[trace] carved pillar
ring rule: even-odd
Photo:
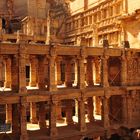
[[[93,78],[93,59],[91,58],[87,58],[87,82],[88,86],[93,86],[94,85]]]
[[[12,73],[11,78],[11,86],[12,90],[18,92],[19,90],[19,64],[18,57],[19,56],[15,55],[12,57],[12,61],[11,66],[12,67],[11,70],[11,75]]]
[[[44,65],[45,67],[44,63],[45,65],[45,56],[39,56],[38,65],[38,85],[39,89],[45,89],[45,72],[44,69],[45,71]]]
[[[20,140],[28,140],[27,127],[27,121],[26,118],[27,120],[26,109],[26,105],[27,107],[26,101],[26,97],[21,97],[20,110]]]
[[[61,60],[58,59],[56,63],[57,63],[57,85],[61,85],[62,84],[61,77]]]
[[[56,91],[57,89],[57,85],[55,77],[55,58],[57,57],[52,56],[54,57],[50,57],[49,60],[49,91]]]
[[[19,128],[20,125],[20,121],[19,123],[20,117],[19,118],[20,113],[19,115],[20,112],[18,104],[12,104],[12,134],[17,135],[19,135],[20,131],[20,126]]]
[[[58,104],[58,102],[53,100],[50,104],[50,113],[49,122],[49,126],[50,136],[56,136],[57,134],[56,120],[56,107]]]
[[[6,123],[12,123],[12,105],[10,104],[6,104]]]
[[[65,69],[65,78],[66,86],[68,87],[72,87],[72,70],[71,59],[69,58],[70,59],[66,59],[65,62],[66,62]]]
[[[74,84],[77,85],[78,79],[78,67],[77,69],[78,65],[77,67],[77,62],[75,62],[75,79]]]
[[[4,84],[5,88],[11,88],[11,59],[10,58],[6,58],[5,63],[5,83]]]
[[[105,87],[109,87],[108,76],[108,58],[110,57],[106,56],[105,56],[102,61],[102,81],[103,79],[102,83],[103,81],[103,86]]]
[[[47,1],[47,8],[48,6],[47,15],[47,21],[46,19],[47,23],[47,27],[46,40],[46,44],[50,44],[50,28],[51,24],[50,26],[51,22],[50,15],[50,10],[49,9],[50,5]]]
[[[88,118],[90,122],[94,122],[94,108],[93,101],[93,97],[89,97],[87,100],[88,110]]]
[[[20,52],[19,57],[19,92],[26,93],[27,92],[26,83],[26,48],[25,44],[20,44],[20,49],[19,54]]]
[[[103,124],[104,128],[109,128],[110,126],[109,113],[109,96],[105,96],[107,97],[103,97],[102,102],[102,116]]]
[[[2,31],[2,18],[0,18],[0,34]]]
[[[95,111],[96,115],[101,115],[101,100],[99,96],[95,96]]]
[[[127,111],[127,96],[126,95],[122,95],[122,100],[123,98],[122,103],[122,111],[123,109],[122,114],[122,120],[124,125],[128,124],[127,123],[127,117],[128,119],[127,113],[128,109]]]
[[[56,110],[57,120],[62,120],[62,111],[61,102],[58,102],[57,107],[56,105]]]
[[[72,119],[73,115],[72,102],[72,100],[66,100],[65,104],[66,102],[66,121],[68,125],[72,125],[73,123],[73,117]]]
[[[84,101],[85,103],[84,99],[80,98],[82,99],[78,99],[78,118],[79,128],[81,132],[85,132],[87,129],[85,119],[85,105]]]
[[[75,116],[78,117],[78,102],[75,98]]]
[[[41,130],[46,129],[46,117],[45,104],[44,102],[40,102],[39,105],[39,126]]]
[[[128,116],[128,125],[131,125],[132,123],[132,106],[133,108],[132,99],[132,95],[131,94],[127,96],[127,102]],[[132,92],[133,92],[133,91],[132,90]]]
[[[123,12],[122,10],[123,14],[127,13],[127,0],[123,0],[122,8]]]
[[[101,76],[100,78],[101,74],[101,69],[100,68],[101,66],[99,61],[101,60],[95,59],[95,71],[96,75],[95,73],[96,77],[96,82],[95,80],[96,84],[100,84],[101,82]]]
[[[30,102],[30,119],[32,124],[34,124],[38,123],[37,116],[37,107],[36,103],[32,102],[31,104]]]
[[[37,58],[35,56],[31,56],[30,59],[30,86],[32,87],[36,87],[37,85]]]
[[[122,86],[126,86],[127,84],[127,60],[125,56],[123,56],[121,62],[121,78]]]
[[[3,85],[3,59],[0,55],[0,87],[4,86]],[[10,69],[11,69],[11,68],[10,67]]]
[[[78,86],[80,89],[84,89],[85,87],[85,71],[84,62],[85,58],[83,57],[79,59],[78,62]]]

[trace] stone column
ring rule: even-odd
[[[27,92],[26,83],[26,47],[24,43],[22,43],[20,44],[19,57],[19,92],[26,93]]]
[[[103,103],[102,101],[103,109],[102,107],[103,111],[103,115],[102,113],[103,117],[103,122],[104,128],[109,128],[110,126],[109,113],[109,96],[107,96],[103,98]]]
[[[50,136],[52,136],[52,137],[57,135],[57,131],[56,122],[57,118],[56,120],[56,107],[58,104],[58,102],[53,100],[50,104],[50,111],[49,124],[49,128]]]
[[[125,56],[123,54],[121,62],[121,78],[122,86],[126,86],[127,84],[127,60]]]
[[[0,87],[4,86],[3,85],[3,59],[4,58],[0,57]]]
[[[66,103],[66,121],[68,125],[72,125],[73,123],[73,111],[72,104],[72,100],[66,100],[65,105]]]
[[[93,97],[89,97],[87,100],[88,106],[88,119],[90,122],[94,122],[94,108],[93,101]]]
[[[101,115],[101,101],[100,97],[96,96],[95,97],[95,111],[96,115]]]
[[[45,89],[45,72],[44,69],[45,71],[44,65],[45,67],[45,56],[39,56],[38,65],[38,85],[39,89]]]
[[[78,102],[75,98],[75,116],[78,117]]]
[[[30,59],[30,86],[32,87],[36,87],[37,85],[37,58],[35,56],[31,56]]]
[[[44,102],[40,102],[39,105],[39,114],[38,112],[39,116],[39,126],[41,130],[47,129],[46,128],[46,117],[45,104]]]
[[[122,95],[122,100],[123,98],[122,103],[122,111],[123,109],[122,114],[122,120],[124,125],[127,125],[127,117],[128,119],[127,113],[128,109],[127,111],[127,96],[126,95]]]
[[[132,99],[132,95],[131,94],[127,96],[127,102],[128,116],[128,125],[130,125],[131,127],[132,121],[132,106],[133,108]]]
[[[57,89],[57,85],[55,77],[55,58],[57,57],[52,56],[54,57],[50,57],[49,60],[49,87],[48,85],[49,91],[56,91]]]
[[[95,62],[95,71],[96,75],[95,73],[96,77],[96,82],[95,80],[96,84],[100,84],[101,82],[101,78],[100,74],[101,76],[101,71],[100,67],[101,67],[100,63],[98,59],[96,59]]]
[[[85,71],[84,62],[85,58],[83,57],[79,59],[78,62],[78,86],[80,89],[84,89],[86,85],[85,84]]]
[[[78,67],[77,69],[78,65],[77,67],[77,62],[75,62],[75,79],[74,84],[77,85],[78,79]]]
[[[2,31],[2,18],[0,18],[0,34]]]
[[[12,73],[11,78],[11,86],[12,90],[18,92],[19,90],[19,64],[18,57],[19,56],[15,55],[12,57],[11,70],[11,75]]]
[[[27,104],[26,106],[27,100],[26,102],[26,97],[21,97],[20,110],[20,140],[28,140],[27,127],[27,121],[26,118],[27,120],[26,108]]]
[[[88,86],[93,86],[94,85],[93,78],[93,59],[91,58],[87,58],[87,73],[86,71],[87,75],[87,82]]]
[[[6,58],[5,63],[5,83],[4,84],[5,88],[11,88],[11,59],[10,58]]]
[[[82,99],[78,99],[78,118],[79,128],[81,132],[85,132],[87,129],[85,119],[85,105],[84,101],[85,103],[84,99],[80,98]]]
[[[61,77],[61,60],[58,59],[56,63],[57,63],[57,85],[61,85],[62,84]]]
[[[38,123],[37,116],[37,107],[36,103],[32,102],[31,104],[30,102],[30,120],[32,124],[34,124]]]
[[[123,0],[122,8],[123,6],[122,10],[124,11],[122,11],[124,15],[125,14],[127,13],[127,0]]]
[[[108,76],[108,59],[109,57],[108,56],[104,56],[103,60],[102,61],[102,79],[103,87],[109,87]]]
[[[19,125],[20,127],[20,121],[19,123],[20,117],[19,118],[20,113],[19,115],[20,112],[18,104],[12,104],[12,134],[16,135],[16,136],[20,134],[20,129]]]
[[[61,102],[62,101],[58,102],[56,108],[56,112],[57,120],[62,120],[62,111]]]
[[[66,62],[65,65],[65,82],[67,87],[72,87],[72,70],[71,59],[69,58],[70,59],[66,59],[65,62]]]
[[[12,123],[12,105],[10,104],[6,104],[6,123]]]

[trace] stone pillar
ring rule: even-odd
[[[27,127],[27,121],[26,118],[27,120],[26,107],[27,105],[26,104],[27,100],[26,102],[26,97],[21,97],[20,110],[20,140],[28,140]]]
[[[123,6],[122,10],[124,11],[122,11],[124,15],[125,14],[127,13],[127,0],[123,0],[122,8]]]
[[[31,104],[30,102],[30,120],[32,124],[34,124],[38,123],[37,116],[37,107],[36,103],[32,102]]]
[[[75,79],[74,84],[77,85],[78,79],[78,67],[77,69],[78,65],[77,67],[77,62],[75,62]]]
[[[66,102],[66,121],[68,125],[72,125],[73,123],[73,111],[72,104],[72,100],[66,100],[65,104]]]
[[[75,98],[75,116],[78,117],[78,102]]]
[[[0,57],[0,87],[4,86],[3,85],[3,59],[4,58]]]
[[[95,111],[96,115],[101,115],[101,100],[99,96],[95,96]]]
[[[57,57],[52,56],[54,57],[50,57],[49,60],[49,87],[48,85],[49,91],[56,91],[57,89],[57,85],[55,77],[55,58]]]
[[[128,116],[128,125],[130,125],[131,127],[132,121],[132,106],[133,108],[132,99],[132,95],[131,94],[127,96],[127,102]]]
[[[11,88],[11,59],[10,58],[6,58],[5,63],[5,80],[4,87],[7,88]]]
[[[12,123],[12,105],[10,104],[6,104],[6,123]]]
[[[30,86],[32,87],[36,87],[37,85],[37,58],[35,56],[31,56],[30,59]]]
[[[20,129],[19,125],[20,127],[20,121],[19,123],[20,117],[19,118],[20,113],[19,115],[20,112],[18,104],[12,104],[12,134],[16,135],[16,136],[20,134]]]
[[[57,85],[61,85],[62,84],[61,77],[61,60],[58,59],[56,63],[57,63]]]
[[[50,26],[51,22],[50,15],[50,9],[49,11],[50,5],[47,1],[47,8],[48,6],[47,15],[47,27],[46,40],[46,44],[50,44],[50,28],[51,24]]]
[[[101,66],[99,61],[101,60],[96,59],[95,62],[95,71],[96,75],[95,73],[96,77],[96,82],[95,80],[96,84],[100,84],[101,83],[101,79],[100,74],[101,76],[101,69],[100,68]]]
[[[82,99],[78,99],[78,118],[79,128],[81,132],[85,132],[87,129],[85,119],[85,105],[84,101],[85,103],[84,99],[80,98]]]
[[[45,104],[44,102],[40,102],[39,105],[39,126],[41,130],[47,129],[46,128],[46,117]]]
[[[90,122],[94,122],[94,108],[93,101],[93,97],[89,97],[87,100],[88,110],[88,119]]]
[[[88,86],[93,86],[94,85],[93,78],[93,59],[91,58],[87,58],[87,73],[86,71],[87,75],[87,82]]]
[[[78,86],[80,89],[84,89],[86,85],[85,84],[85,71],[84,62],[85,58],[83,57],[79,59],[78,62]]]
[[[103,87],[109,87],[108,76],[108,59],[109,57],[108,56],[104,56],[103,60],[102,61],[102,79]]]
[[[56,112],[57,120],[62,120],[62,114],[61,101],[59,102],[58,103],[56,107]]]
[[[124,125],[127,125],[127,120],[128,122],[127,117],[128,119],[127,113],[128,109],[127,111],[127,96],[126,95],[122,95],[122,100],[123,98],[122,103],[122,121]]]
[[[27,91],[26,84],[26,47],[24,43],[21,43],[20,46],[19,54],[20,52],[19,57],[19,92],[24,93],[28,92]]]
[[[121,78],[122,86],[126,86],[127,84],[127,60],[125,56],[123,56],[121,62]]]
[[[50,111],[49,124],[49,128],[50,136],[52,136],[52,137],[57,135],[57,131],[56,122],[56,107],[58,104],[58,102],[53,100],[50,104]]]
[[[11,75],[12,73],[11,78],[11,86],[12,90],[18,92],[19,90],[19,64],[18,57],[19,56],[15,55],[12,57],[11,70]]]
[[[0,34],[2,31],[2,18],[0,18]]]
[[[103,108],[102,107],[103,110],[103,114],[102,112],[103,118],[103,122],[104,128],[109,128],[110,126],[109,113],[109,96],[107,96],[103,98],[103,100],[102,104]]]
[[[72,87],[72,70],[71,59],[69,58],[70,59],[66,59],[65,68],[65,82],[67,87]]]
[[[45,57],[43,56],[39,56],[38,65],[38,85],[39,89],[45,89],[45,72],[44,69],[45,71],[44,65],[45,67]]]

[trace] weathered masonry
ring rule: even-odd
[[[140,21],[140,5],[135,6],[131,0],[103,0],[97,1],[93,0],[85,0],[76,7],[78,0],[73,1],[41,0],[23,0],[21,3],[16,0],[3,0],[0,4],[1,8],[0,15],[0,123],[10,123],[12,128],[8,135],[15,140],[27,140],[58,139],[62,140],[71,139],[79,140],[84,136],[88,136],[94,138],[98,138],[113,133],[113,130],[123,125],[130,128],[140,127],[140,42],[139,37],[140,29],[139,25]],[[1,140],[4,134],[0,134]]]

